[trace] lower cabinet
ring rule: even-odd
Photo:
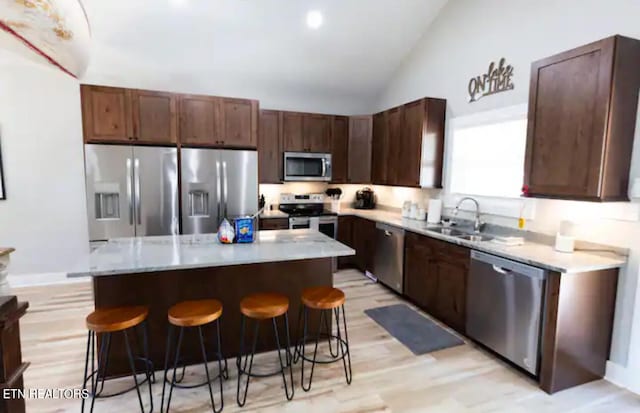
[[[362,271],[372,271],[373,267],[375,252],[376,224],[374,221],[358,217],[353,217],[352,240],[353,244],[352,248],[356,249],[355,266]]]
[[[470,259],[470,250],[450,243],[407,232],[405,238],[404,292],[406,296],[422,309],[456,330],[464,333],[466,316],[466,288]]]
[[[285,230],[289,229],[289,222],[288,218],[261,218],[259,221],[259,230]]]
[[[353,248],[353,222],[354,218],[351,216],[339,216],[338,219],[337,237],[337,241],[342,243]],[[347,257],[338,257],[338,268],[343,268],[348,267],[354,265],[355,259],[352,255]]]

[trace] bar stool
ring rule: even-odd
[[[310,391],[315,364],[328,364],[342,360],[347,384],[351,385],[352,377],[350,354],[345,311],[344,312],[345,293],[339,289],[325,286],[308,288],[303,291],[301,298],[303,305],[300,310],[303,322],[302,335],[297,342],[294,361],[296,364],[301,358],[301,384],[304,391]],[[308,337],[308,315],[309,309],[320,311],[320,321],[315,341],[315,346],[312,360],[306,356],[306,344]],[[328,338],[330,358],[326,358],[322,360],[317,360],[318,346],[321,337]],[[305,362],[311,362],[310,376],[307,387],[304,380],[305,374]],[[332,334],[330,322],[333,311],[336,321],[336,335]],[[342,321],[344,332],[344,338],[342,338],[340,323],[340,312],[342,312]],[[336,339],[336,351],[334,355],[331,343],[332,339]],[[325,332],[321,332],[324,326]]]
[[[220,301],[212,299],[181,302],[171,307],[168,312],[169,329],[167,340],[161,409],[163,413],[166,384],[170,383],[170,388],[167,401],[167,412],[169,412],[173,388],[191,389],[208,385],[209,393],[213,412],[218,413],[222,410],[224,405],[223,394],[223,378],[228,379],[227,360],[222,356],[220,326],[220,318],[222,314],[223,307]],[[180,360],[180,353],[185,329],[197,327],[201,352],[203,359],[206,376],[206,382],[190,385],[181,384],[185,373],[186,365],[184,365],[180,379],[176,379],[176,370]],[[212,380],[210,376],[209,371],[202,327],[215,322],[216,330],[218,373]],[[172,333],[174,328],[179,328],[173,366],[172,380],[168,381],[169,359],[171,352]],[[220,405],[217,409],[211,383],[219,379]],[[224,368],[221,366],[224,359]]]
[[[291,356],[288,317],[289,299],[284,295],[273,293],[259,293],[247,296],[241,300],[240,306],[241,316],[241,327],[240,348],[236,363],[238,370],[237,395],[237,402],[240,407],[245,406],[249,383],[251,377],[267,377],[282,374],[286,399],[291,400],[294,395],[292,364],[293,355]],[[278,359],[281,369],[268,373],[258,373],[252,372],[253,360],[259,335],[260,322],[271,319],[278,353]],[[254,328],[252,348],[250,354],[244,354],[244,338],[246,318],[254,320]],[[277,320],[281,315],[284,319],[286,336],[285,358],[287,362],[283,364]],[[286,380],[285,367],[289,367],[290,392]],[[241,384],[243,375],[247,375],[242,398],[241,395]],[[245,362],[241,363],[243,355]],[[249,366],[247,371],[247,363],[249,359]]]
[[[149,388],[150,408],[149,412],[153,411],[153,401],[151,384],[156,381],[153,366],[149,356],[146,321],[148,314],[148,308],[144,306],[135,306],[131,307],[124,307],[97,309],[86,317],[86,325],[88,329],[88,334],[84,373],[83,390],[87,390],[87,382],[91,380],[91,402],[90,411],[93,411],[96,398],[107,398],[121,395],[135,389],[137,393],[141,411],[144,413],[144,407],[139,386],[148,381]],[[107,395],[102,394],[107,373],[112,333],[123,332],[128,359],[134,382],[134,386],[116,393]],[[143,349],[144,357],[134,357],[131,347],[129,334],[131,331],[139,344],[136,329],[139,325],[143,336]],[[143,381],[138,383],[135,361],[141,361],[144,365],[144,373],[146,377]],[[95,358],[96,338],[100,334],[100,347],[98,355],[98,366],[95,370]],[[84,412],[85,399],[82,399],[81,411]],[[89,356],[91,360],[91,372],[89,375]],[[101,381],[99,391],[97,384]]]

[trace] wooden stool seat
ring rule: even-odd
[[[94,311],[86,317],[86,324],[88,329],[97,333],[105,333],[122,331],[136,326],[146,320],[149,311],[147,306],[134,306],[130,307],[119,307],[98,309]]]
[[[313,287],[303,290],[301,298],[302,303],[310,308],[320,310],[334,309],[344,304],[346,298],[344,292],[336,288],[325,286]]]
[[[289,307],[289,299],[285,295],[274,293],[258,293],[244,297],[240,303],[240,309],[242,314],[250,318],[261,320],[278,317],[286,313]]]
[[[168,312],[168,319],[171,324],[182,327],[194,327],[204,325],[212,322],[218,319],[222,314],[223,307],[221,302],[215,299],[207,299],[203,300],[194,300],[181,302],[171,307]]]

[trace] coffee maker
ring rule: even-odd
[[[372,189],[366,187],[356,192],[356,200],[354,206],[357,209],[375,209],[375,195]]]

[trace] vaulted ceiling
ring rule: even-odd
[[[289,95],[313,97],[320,94],[326,99],[370,99],[378,94],[448,0],[114,0],[83,0],[90,21],[93,39],[92,56],[86,78],[116,82],[135,83],[135,78],[173,80],[196,88],[206,84],[205,89],[237,96],[251,94],[251,88],[264,96],[249,96],[263,99],[271,93],[286,91]],[[307,27],[305,19],[309,10],[320,10],[325,22],[317,31]]]

